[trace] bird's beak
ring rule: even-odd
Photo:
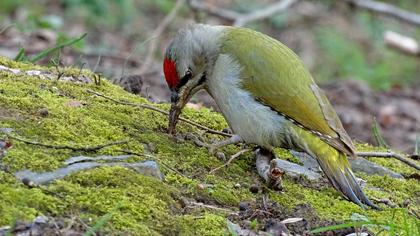
[[[175,91],[172,91],[171,98],[171,106],[170,110],[169,115],[168,134],[175,134],[175,130],[178,119],[179,116],[183,108],[188,101],[188,93],[185,92],[179,93]]]
[[[173,90],[171,94],[171,106],[170,110],[169,115],[168,134],[175,134],[175,130],[178,119],[181,112],[185,105],[196,92],[204,88],[204,83],[199,83],[195,85],[187,84],[179,91],[177,91]]]

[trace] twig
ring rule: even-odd
[[[117,151],[119,151],[126,154],[139,156],[141,157],[145,157],[150,158],[154,160],[160,164],[164,167],[171,171],[175,172],[177,174],[186,178],[192,179],[188,176],[173,168],[169,165],[165,163],[161,160],[158,160],[155,156],[148,154],[144,153],[140,153],[129,150],[123,149],[120,150]]]
[[[16,23],[14,23],[0,27],[0,35],[5,32],[10,28],[16,25],[14,24]]]
[[[245,15],[235,20],[234,24],[232,25],[237,26],[243,26],[246,24],[250,22],[259,20],[267,18],[279,12],[281,12],[287,9],[288,8],[298,0],[284,0],[272,4],[262,9],[258,10],[255,11]]]
[[[396,206],[396,204],[394,204],[391,200],[384,198],[380,198],[380,199],[372,197],[370,198],[377,203],[381,203],[393,208],[397,207]]]
[[[191,205],[186,207],[193,208],[198,207],[202,208],[206,208],[210,209],[223,211],[228,212],[234,212],[234,211],[230,209],[217,207],[218,206],[209,205],[202,203],[193,202],[189,202],[189,205]]]
[[[395,32],[390,31],[386,31],[384,35],[384,41],[387,46],[395,49],[406,54],[414,56],[420,56],[420,47],[419,43],[415,40],[409,37],[402,35],[399,34]]]
[[[165,115],[169,115],[169,112],[166,111],[147,104],[136,103],[120,101],[113,98],[94,91],[89,89],[85,90],[88,92],[104,98],[112,101],[116,103],[133,106],[142,108],[147,109],[158,112]],[[216,134],[228,137],[231,137],[232,135],[206,127],[195,122],[181,117],[178,119],[184,122],[197,127],[204,130],[209,133]]]
[[[358,151],[357,156],[362,157],[378,157],[391,158],[391,157],[396,159],[418,170],[420,170],[420,166],[403,157],[403,156],[397,153],[393,152],[359,152]]]
[[[213,5],[207,3],[203,3],[200,1],[193,0],[189,0],[188,3],[190,7],[194,10],[198,10],[206,12],[209,14],[223,18],[229,20],[234,21],[242,16],[242,15],[243,14],[232,11],[217,7]]]
[[[382,14],[390,16],[405,22],[419,26],[420,26],[420,15],[407,11],[387,3],[369,0],[347,0],[345,1],[354,6],[365,9]]]
[[[198,2],[200,1],[191,0],[189,3],[190,7],[196,10],[204,11],[212,15],[216,16],[232,21],[234,26],[243,26],[250,22],[264,19],[269,17],[277,13],[281,12],[285,10],[298,1],[299,0],[288,0],[278,1],[261,9],[245,14],[240,13],[213,6],[209,4]]]
[[[161,22],[151,35],[155,40],[152,41],[149,48],[148,53],[144,62],[139,70],[138,74],[142,74],[146,73],[148,69],[149,70],[150,66],[153,61],[154,54],[156,50],[159,36],[163,33],[167,26],[171,23],[173,19],[177,14],[180,9],[184,4],[186,0],[177,0],[174,7],[173,8],[169,13]]]
[[[47,144],[35,141],[27,140],[10,134],[6,134],[9,138],[28,144],[45,147],[47,148],[58,149],[68,149],[74,151],[82,151],[89,152],[96,151],[103,148],[116,145],[128,143],[131,140],[124,140],[106,143],[107,144],[102,144],[94,146],[78,147],[67,145],[59,145]]]
[[[235,159],[245,153],[251,151],[251,149],[243,149],[238,152],[232,155],[228,161],[224,164],[210,171],[209,174],[211,174],[220,169],[227,166]]]
[[[99,54],[95,65],[92,71],[94,73],[96,73],[97,70],[101,61],[102,56],[100,55],[102,54]]]

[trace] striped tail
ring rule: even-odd
[[[305,130],[298,127],[293,127],[298,137],[298,145],[311,156],[316,158],[323,171],[335,189],[339,191],[344,197],[364,208],[364,204],[375,209],[380,209],[370,201],[363,192],[360,186],[357,182],[352,171],[345,153],[338,150],[322,140],[318,137]]]

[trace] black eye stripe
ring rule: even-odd
[[[206,73],[204,72],[199,81],[198,84],[199,85],[203,84],[206,80]]]
[[[190,70],[180,79],[180,81],[176,87],[176,90],[178,90],[188,82],[188,80],[192,78],[192,74]]]

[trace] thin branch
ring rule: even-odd
[[[262,9],[246,14],[239,18],[235,20],[234,24],[232,25],[237,26],[243,26],[250,22],[264,19],[269,17],[275,14],[283,11],[287,9],[293,4],[297,2],[297,0],[282,0],[284,1],[279,1]]]
[[[218,210],[227,212],[231,213],[234,212],[236,212],[230,209],[217,207],[217,206],[205,204],[200,202],[188,202],[189,206],[186,207],[191,208],[198,208],[196,207],[202,208],[206,208],[214,210]]]
[[[14,24],[16,23],[14,23],[0,27],[0,35],[7,31],[8,29],[16,25]]]
[[[218,170],[227,166],[231,164],[230,163],[238,157],[242,155],[247,152],[251,151],[251,149],[243,149],[238,152],[232,155],[228,161],[224,164],[210,171],[209,174],[211,174]]]
[[[192,178],[184,174],[167,164],[161,160],[160,160],[154,156],[149,154],[144,153],[140,153],[125,149],[120,149],[122,150],[117,150],[119,151],[126,154],[139,156],[142,157],[146,157],[154,160],[160,164],[164,167],[171,171],[175,172],[177,174],[186,178],[190,178],[190,179]]]
[[[193,0],[189,0],[188,3],[190,7],[194,10],[203,11],[211,15],[223,18],[232,21],[234,21],[239,18],[243,16],[241,15],[243,14],[222,8],[200,1]]]
[[[405,22],[419,26],[420,26],[420,15],[418,14],[407,11],[390,4],[376,1],[368,0],[347,0],[345,1],[354,6],[365,9],[382,14],[390,16]]]
[[[370,197],[371,199],[377,203],[381,203],[393,208],[397,207],[396,206],[396,204],[394,204],[391,200],[384,198],[380,198],[380,199],[372,197]]]
[[[120,101],[113,98],[94,91],[93,90],[87,89],[86,91],[88,92],[104,98],[112,101],[119,104],[128,105],[142,108],[151,110],[165,115],[169,115],[169,112],[166,111],[158,108],[151,105],[145,104]],[[204,130],[209,133],[221,135],[222,136],[230,137],[233,135],[218,131],[199,124],[193,121],[180,117],[179,120],[194,126],[203,130]]]
[[[405,158],[401,155],[397,153],[393,152],[359,152],[358,151],[357,156],[362,157],[379,157],[390,158],[394,158],[414,168],[418,170],[420,170],[420,166],[413,162]]]
[[[111,142],[94,146],[78,147],[67,145],[59,145],[47,144],[35,141],[33,141],[25,139],[9,134],[7,134],[8,137],[15,140],[28,144],[33,145],[49,148],[56,149],[68,149],[74,151],[82,151],[89,152],[96,151],[103,148],[116,145],[124,144],[129,142],[131,140],[124,140]]]
[[[147,72],[150,68],[150,66],[153,61],[154,54],[156,50],[158,43],[158,39],[162,33],[163,33],[167,26],[171,23],[186,0],[177,0],[174,7],[173,8],[169,13],[161,22],[151,35],[154,39],[150,44],[149,50],[145,60],[138,72],[139,74],[143,74]]]
[[[232,21],[234,26],[243,26],[250,22],[261,20],[267,18],[285,10],[298,1],[299,0],[288,0],[278,1],[261,9],[245,14],[240,13],[232,11],[217,7],[213,5],[193,0],[188,1],[191,8],[195,10],[199,10],[204,11],[212,15],[216,16]]]
[[[414,56],[419,56],[420,58],[420,46],[418,42],[414,39],[391,31],[386,31],[384,35],[384,39],[385,45],[389,47],[397,50],[406,54]]]

